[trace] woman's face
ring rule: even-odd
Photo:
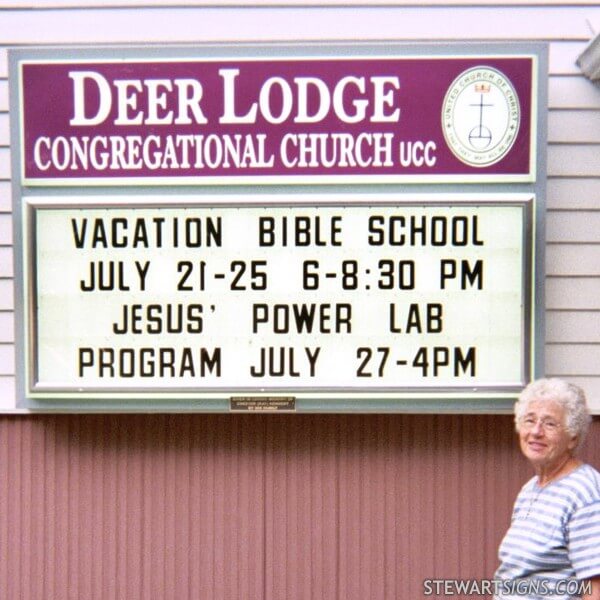
[[[577,444],[577,438],[570,435],[566,429],[565,411],[561,405],[551,400],[534,400],[529,403],[526,411],[519,424],[520,428],[519,436],[521,450],[528,460],[536,467],[550,469],[557,467],[569,457]]]

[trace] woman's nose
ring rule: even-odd
[[[538,419],[534,424],[533,428],[531,430],[533,434],[534,432],[537,436],[538,435],[542,434],[544,431],[544,427],[541,420]]]

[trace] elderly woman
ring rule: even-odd
[[[591,419],[588,412],[584,393],[580,388],[558,379],[541,379],[530,384],[524,389],[515,405],[515,419],[521,450],[537,474],[523,486],[515,502],[510,527],[500,546],[499,555],[501,563],[495,575],[497,598],[541,599],[600,599],[600,472],[577,458],[575,452],[584,439]]]

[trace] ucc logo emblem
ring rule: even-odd
[[[470,69],[459,75],[454,81],[445,96],[442,109],[442,123],[445,140],[452,152],[465,164],[480,167],[486,167],[498,162],[508,153],[514,143],[519,129],[520,117],[520,107],[516,92],[510,81],[501,72],[489,67],[482,66]]]

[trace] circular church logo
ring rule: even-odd
[[[445,140],[451,150],[462,162],[472,166],[485,167],[496,163],[506,155],[514,144],[518,132],[520,120],[520,108],[517,94],[509,79],[498,70],[483,65],[465,71],[455,79],[445,96],[442,111],[442,123]]]

